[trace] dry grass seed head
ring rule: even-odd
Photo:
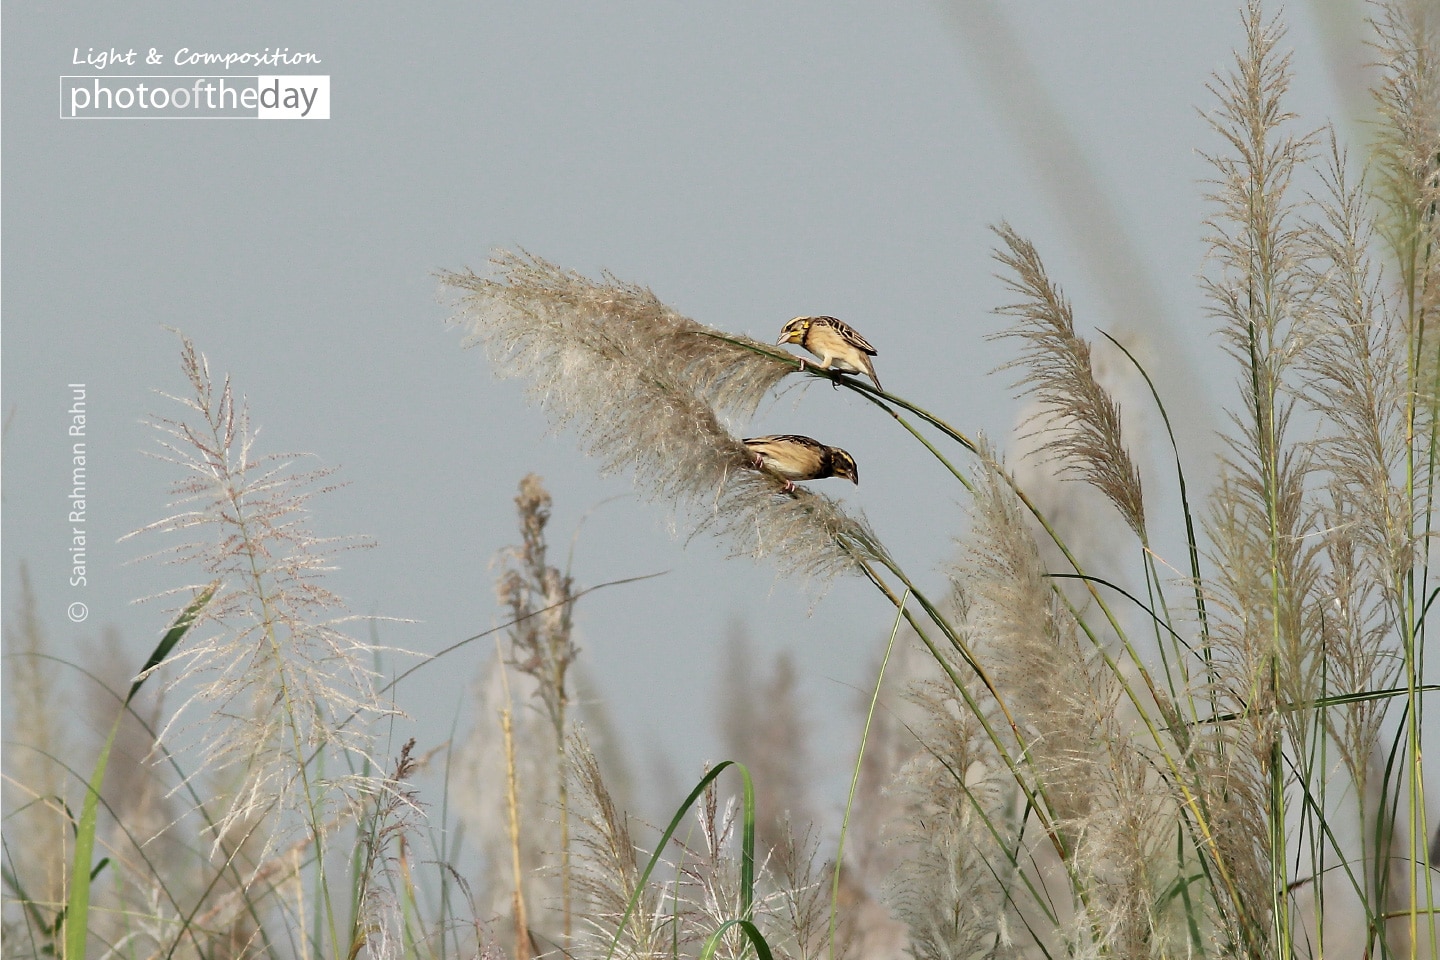
[[[1115,708],[1115,681],[1093,663],[1094,656],[1080,648],[1077,624],[1051,586],[1020,502],[985,440],[979,448],[987,468],[983,480],[976,484],[971,528],[962,544],[962,554],[952,574],[957,591],[965,596],[966,631],[1017,722],[1035,735],[1027,750],[1043,781],[1043,792],[1058,821],[1083,819],[1094,786],[1086,782],[1094,769],[1080,759],[1092,751],[1100,722]]]
[[[357,935],[351,952],[363,946],[370,956],[383,960],[404,955],[404,919],[397,892],[405,886],[402,866],[411,837],[417,834],[425,817],[418,792],[411,784],[420,761],[412,753],[416,741],[412,738],[403,745],[390,775],[374,779],[368,814],[360,822],[360,869],[357,876],[356,916],[353,925]]]
[[[1317,475],[1314,449],[1285,439],[1301,391],[1294,374],[1299,360],[1300,383],[1314,375],[1315,337],[1326,328],[1327,299],[1361,294],[1365,281],[1354,273],[1317,284],[1315,232],[1292,197],[1292,181],[1310,159],[1316,138],[1287,132],[1294,116],[1283,107],[1291,76],[1288,57],[1277,49],[1282,32],[1252,1],[1245,15],[1247,42],[1229,75],[1211,85],[1219,104],[1211,122],[1227,150],[1207,157],[1217,175],[1211,199],[1217,210],[1207,221],[1215,275],[1204,282],[1228,349],[1240,366],[1241,404],[1230,414],[1234,429],[1207,519],[1214,573],[1207,592],[1210,674],[1206,697],[1216,710],[1236,712],[1242,719],[1200,732],[1195,758],[1211,821],[1228,824],[1215,840],[1237,892],[1229,916],[1246,918],[1245,942],[1255,948],[1268,936],[1271,854],[1268,808],[1276,747],[1285,736],[1296,756],[1305,756],[1313,731],[1302,711],[1276,711],[1279,703],[1311,701],[1317,693],[1325,662],[1317,642],[1325,618],[1318,513],[1308,494]],[[1343,244],[1328,251],[1342,261],[1354,256]],[[1354,396],[1338,400],[1354,415]]]
[[[566,684],[567,675],[579,652],[573,641],[573,579],[547,562],[548,546],[545,535],[551,512],[551,498],[538,475],[530,474],[523,478],[515,501],[520,523],[522,544],[504,549],[496,559],[508,566],[497,582],[497,598],[513,620],[510,630],[512,665],[537,679],[536,691],[553,725],[557,727],[557,741],[562,744],[566,733],[561,728],[570,699]]]
[[[1001,368],[1025,370],[1017,385],[1025,387],[1043,407],[1034,419],[1044,418],[1048,428],[1041,450],[1061,462],[1064,472],[1090,483],[1112,502],[1138,537],[1145,539],[1144,503],[1139,472],[1123,443],[1119,405],[1096,378],[1089,344],[1075,332],[1072,308],[1058,287],[1051,282],[1036,249],[1005,223],[994,229],[1005,245],[994,257],[1014,275],[1003,278],[1008,288],[1022,299],[995,312],[1015,319],[1012,327],[993,337],[1020,341],[1020,356]]]
[[[1003,891],[1019,888],[1002,844],[1013,839],[1011,813],[1017,790],[974,715],[951,684],[932,681],[914,683],[909,698],[920,710],[918,733],[922,749],[899,771],[893,792],[900,805],[896,819],[902,824],[894,841],[904,852],[884,885],[885,899],[910,930],[910,952],[920,960],[950,960],[981,955],[995,946],[997,936],[1013,909]]]
[[[1440,17],[1426,0],[1394,0],[1375,5],[1372,20],[1381,75],[1374,94],[1381,119],[1376,147],[1379,192],[1389,216],[1382,226],[1404,274],[1408,274],[1420,293],[1410,314],[1413,319],[1435,308],[1440,295],[1440,220],[1434,213],[1440,204]]]
[[[666,307],[650,290],[607,277],[598,283],[527,254],[501,252],[491,261],[498,279],[485,279],[471,272],[441,274],[442,283],[458,295],[458,320],[470,328],[469,343],[484,343],[500,377],[525,377],[555,426],[577,425],[583,447],[609,471],[628,470],[651,498],[692,514],[698,527],[730,540],[740,555],[775,556],[785,573],[826,580],[841,572],[857,572],[857,559],[877,557],[881,548],[863,520],[849,516],[828,496],[803,489],[782,497],[783,481],[752,469],[753,457],[719,418],[722,412],[744,419],[794,365],[776,357],[772,346],[735,337],[766,354],[716,338],[716,332]]]
[[[661,960],[671,957],[672,917],[666,912],[666,892],[660,884],[651,881],[637,897],[635,908],[622,932],[618,926],[632,897],[638,891],[641,866],[637,859],[639,851],[631,835],[628,815],[617,809],[601,773],[599,763],[581,731],[570,737],[571,796],[575,799],[577,829],[575,833],[574,890],[587,908],[576,912],[585,918],[585,927],[576,939],[587,943],[597,957],[607,955],[612,942],[619,941],[615,956],[629,960]]]
[[[1288,198],[1288,189],[1297,170],[1308,160],[1314,143],[1314,134],[1295,135],[1284,131],[1295,116],[1282,106],[1291,81],[1290,56],[1277,49],[1284,32],[1277,18],[1266,22],[1258,0],[1251,0],[1245,13],[1246,48],[1237,54],[1232,71],[1209,86],[1219,104],[1208,120],[1230,151],[1205,155],[1216,174],[1208,199],[1218,210],[1206,220],[1211,259],[1218,265],[1220,276],[1203,280],[1228,351],[1252,374],[1241,378],[1248,416],[1266,416],[1267,399],[1278,391],[1283,372],[1299,346],[1290,326],[1307,308],[1304,227],[1296,222],[1294,201]]]
[[[161,731],[161,739],[182,731],[192,734],[203,757],[196,774],[240,770],[239,782],[215,831],[217,841],[234,825],[273,809],[298,810],[324,798],[304,796],[305,770],[316,751],[331,750],[353,755],[354,765],[333,758],[328,769],[365,768],[372,740],[366,724],[393,712],[375,693],[370,662],[377,649],[339,630],[350,617],[330,615],[344,605],[321,581],[337,550],[370,545],[365,541],[326,539],[313,534],[307,524],[309,499],[328,490],[329,470],[296,472],[290,456],[256,456],[247,410],[234,397],[228,378],[216,388],[205,357],[182,337],[182,367],[193,393],[176,398],[191,414],[183,419],[155,418],[164,454],[157,455],[185,472],[172,488],[171,515],[129,535],[178,534],[180,541],[154,555],[176,565],[192,565],[221,586],[163,669],[177,670],[167,688],[181,690],[185,699]],[[342,778],[320,785],[331,801],[341,803],[366,787],[368,778]],[[274,831],[270,846],[283,842],[282,830]],[[182,723],[192,710],[204,716]],[[188,602],[190,589],[178,591]]]
[[[1408,348],[1405,324],[1381,291],[1382,278],[1370,255],[1374,230],[1364,183],[1350,184],[1345,174],[1346,158],[1332,140],[1319,216],[1309,229],[1314,255],[1311,269],[1316,296],[1300,355],[1304,402],[1322,417],[1321,436],[1316,440],[1317,460],[1330,476],[1330,486],[1344,492],[1337,502],[1355,510],[1334,520],[1354,527],[1343,534],[1361,543],[1376,565],[1371,571],[1398,608],[1403,601],[1398,593],[1415,561],[1416,542],[1411,532],[1416,507],[1408,504],[1400,480],[1407,448],[1405,411],[1411,404]]]
[[[1077,928],[1077,943],[1088,938],[1126,955],[1143,955],[1156,932],[1161,887],[1175,878],[1152,876],[1161,837],[1170,837],[1179,811],[1132,741],[1131,721],[1121,712],[1121,683],[1097,652],[1082,641],[1080,625],[1053,588],[1017,497],[986,444],[980,445],[988,470],[976,489],[973,523],[954,577],[965,633],[1025,734],[1024,757],[1035,776],[1032,786],[1049,809],[1066,846],[1070,872],[1089,890],[1083,928]],[[956,742],[950,751],[961,755],[942,767],[952,778],[966,774],[962,763],[1006,777],[997,757],[975,756],[977,747]],[[954,700],[936,702],[931,714],[939,721],[964,709]]]
[[[3,679],[6,697],[13,706],[16,725],[7,732],[4,787],[6,818],[6,856],[29,897],[38,904],[63,903],[65,882],[63,861],[54,852],[65,848],[67,815],[61,800],[66,797],[64,769],[55,759],[72,755],[65,725],[58,721],[66,706],[57,674],[58,666],[49,660],[51,644],[38,613],[28,566],[22,562],[19,571],[20,596],[12,616],[4,622],[4,645],[7,655]]]

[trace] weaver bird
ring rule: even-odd
[[[849,479],[858,486],[858,468],[852,456],[840,448],[828,446],[809,437],[797,435],[772,435],[746,439],[742,441],[754,456],[754,465],[757,470],[766,470],[786,480],[785,492],[794,491],[794,482],[835,477]]]
[[[869,375],[877,389],[882,389],[876,376],[870,357],[877,354],[875,348],[848,324],[834,317],[826,316],[798,316],[783,325],[778,344],[794,343],[821,359],[818,368],[837,372]],[[804,371],[807,361],[801,358],[800,369]]]

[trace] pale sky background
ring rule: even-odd
[[[403,18],[378,4],[122,5],[88,2],[8,6],[4,18],[4,607],[14,617],[20,562],[27,562],[49,636],[76,657],[113,625],[142,660],[169,618],[162,607],[131,602],[202,575],[131,561],[149,548],[118,537],[163,515],[173,469],[142,455],[156,446],[144,417],[178,410],[154,391],[184,392],[172,327],[185,331],[247,398],[265,451],[309,451],[350,485],[314,503],[315,531],[373,537],[378,549],[346,554],[329,582],[356,611],[416,620],[380,626],[383,642],[430,653],[499,622],[490,559],[517,538],[512,499],[523,474],[541,473],[556,502],[551,535],[563,545],[585,513],[632,488],[627,477],[601,478],[569,434],[549,435],[543,415],[445,325],[433,270],[483,266],[491,249],[515,245],[593,276],[606,268],[704,323],[772,340],[791,315],[828,312],[851,320],[877,347],[884,384],[971,431],[1006,437],[1020,411],[1006,377],[987,374],[1010,354],[984,337],[1001,327],[988,226],[1004,219],[1035,241],[1084,325],[1126,335],[1148,356],[1185,428],[1193,477],[1204,479],[1215,406],[1234,392],[1200,294],[1203,150],[1219,146],[1200,113],[1212,104],[1204,85],[1243,37],[1233,3],[1004,3],[1002,23],[973,3],[431,3]],[[576,611],[583,660],[640,768],[659,757],[690,780],[720,753],[715,707],[730,623],[745,624],[764,668],[782,650],[797,660],[828,812],[838,811],[860,724],[855,709],[894,614],[866,584],[839,584],[819,601],[768,566],[727,558],[724,544],[672,536],[663,507],[626,497],[595,510],[576,542],[573,573],[580,585],[666,570],[666,577],[587,596]],[[322,58],[300,71],[331,76],[330,121],[60,121],[56,88],[78,47],[229,51],[286,47]],[[865,511],[889,546],[934,589],[963,515],[959,492],[897,429],[850,394],[813,385],[764,408],[748,432],[808,432],[853,452],[864,483],[823,487]],[[468,686],[495,649],[488,641],[410,678],[397,695],[425,749],[471,721]],[[67,586],[68,403],[68,383],[85,382],[90,401],[91,577],[83,591]],[[1300,3],[1288,11],[1298,77],[1291,103],[1310,127],[1344,115],[1325,47],[1337,37]],[[1166,460],[1153,458],[1158,498],[1169,488]],[[92,611],[78,627],[65,618],[74,599]]]

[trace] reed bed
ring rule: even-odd
[[[182,414],[155,422],[178,477],[169,514],[138,534],[188,572],[150,662],[114,694],[114,725],[88,776],[43,710],[57,671],[29,606],[11,624],[9,685],[36,718],[7,782],[5,956],[296,957],[857,958],[1267,958],[1440,956],[1435,863],[1421,745],[1436,686],[1425,683],[1440,415],[1440,71],[1440,16],[1419,1],[1374,6],[1377,123],[1365,161],[1291,112],[1283,28],[1253,1],[1242,11],[1244,42],[1211,87],[1205,298],[1231,366],[1223,451],[1210,489],[1197,494],[1169,428],[1178,412],[1123,341],[1087,331],[1035,245],[1008,223],[996,227],[995,263],[1011,301],[998,306],[1028,420],[1023,464],[910,399],[678,314],[642,285],[585,277],[525,252],[500,252],[486,271],[441,274],[470,342],[484,346],[498,375],[523,378],[555,424],[691,529],[802,582],[875,591],[894,618],[867,711],[841,845],[817,842],[792,672],[732,677],[724,728],[735,757],[706,771],[666,825],[631,817],[600,716],[582,723],[573,627],[586,593],[549,555],[550,496],[537,476],[525,477],[516,500],[520,543],[499,558],[499,626],[469,639],[496,643],[494,665],[478,685],[475,730],[440,748],[383,748],[380,731],[397,710],[377,681],[375,658],[400,654],[351,637],[353,620],[322,582],[337,550],[366,545],[310,534],[307,509],[333,480],[257,451],[244,405],[184,340]],[[824,379],[855,393],[952,477],[970,513],[938,590],[905,569],[865,518],[836,500],[758,469],[735,431],[790,376]],[[1043,474],[1093,489],[1100,507],[1060,524],[1032,478]],[[148,753],[157,788],[105,785],[113,750]],[[1119,359],[1133,388],[1122,403],[1096,358]],[[441,816],[416,777],[440,756]],[[1134,445],[1137,420],[1170,443],[1155,455]],[[464,824],[476,852],[467,876],[451,827]],[[151,691],[161,683],[180,706],[162,712]],[[1085,523],[1126,537],[1084,536]]]

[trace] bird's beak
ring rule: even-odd
[[[785,333],[776,341],[777,345],[783,345],[789,341],[790,333]]]

